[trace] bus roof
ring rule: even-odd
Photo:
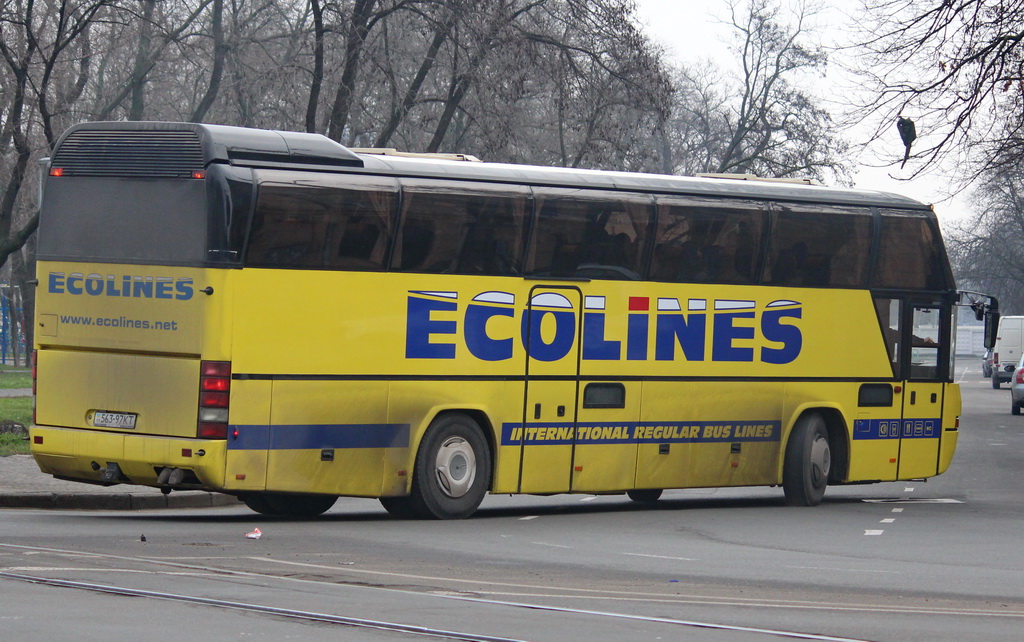
[[[760,199],[930,210],[930,206],[910,198],[891,193],[782,182],[682,176],[482,162],[478,163],[451,160],[361,155],[364,171],[399,176],[497,182],[557,187],[603,189],[661,194]]]
[[[71,175],[111,175],[130,168],[140,171],[161,161],[153,156],[153,143],[165,138],[168,132],[193,132],[201,146],[191,152],[195,161],[206,165],[216,162],[253,167],[309,169],[319,171],[338,171],[396,176],[517,184],[554,187],[599,189],[663,194],[807,202],[930,210],[930,206],[909,198],[889,193],[783,182],[681,176],[453,160],[439,158],[357,153],[324,136],[317,134],[191,123],[153,122],[93,122],[72,126],[55,146],[54,161],[72,167]],[[74,154],[81,140],[102,136],[120,139],[124,144],[112,146],[108,156],[97,158],[94,150],[88,157]]]

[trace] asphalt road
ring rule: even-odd
[[[241,507],[121,512],[4,510],[0,517],[0,628],[9,639],[49,638],[178,640],[192,638],[398,640],[433,635],[446,639],[597,640],[759,640],[782,639],[925,640],[1021,640],[1024,623],[1024,495],[1018,478],[1024,452],[1024,417],[1010,416],[1008,390],[992,390],[972,359],[961,377],[965,404],[958,452],[949,473],[928,481],[831,488],[819,508],[784,507],[781,488],[671,491],[653,508],[644,508],[620,496],[489,497],[473,520],[450,522],[394,521],[372,500],[342,500],[322,519],[298,522],[268,519]],[[244,537],[258,527],[261,539]]]

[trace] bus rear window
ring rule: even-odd
[[[382,178],[350,175],[314,175],[282,171],[260,171],[258,199],[246,252],[246,265],[256,267],[360,270],[371,271],[385,269],[393,226],[393,214],[397,197],[397,186],[394,181]]]
[[[59,260],[180,265],[201,265],[207,261],[208,209],[207,185],[205,180],[107,177],[64,177],[47,179],[39,230],[38,258],[46,260]]]

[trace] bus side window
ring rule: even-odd
[[[873,227],[871,212],[866,208],[845,208],[830,206],[787,205],[776,205],[768,249],[768,259],[763,283],[774,285],[825,287],[862,287],[866,282]]]
[[[640,280],[644,275],[646,242],[651,212],[651,199],[641,194],[621,193],[607,194],[576,190],[538,189],[537,219],[532,239],[526,271],[528,275],[618,280]]]
[[[299,268],[316,266],[322,251],[324,232],[322,228],[323,206],[316,204],[316,195],[306,190],[276,185],[263,185],[260,190],[260,195],[247,252],[247,265],[259,267],[288,267]]]
[[[934,306],[914,306],[911,331],[911,362],[910,379],[936,379],[939,375],[940,358],[941,354],[939,337],[941,336],[940,329],[941,308]]]
[[[346,175],[309,177],[292,172],[264,170],[260,172],[259,195],[246,253],[246,264],[253,267],[282,267],[374,271],[383,269],[392,227],[393,211],[396,200],[394,182],[372,177],[358,177]]]
[[[525,215],[529,202],[529,190],[519,187],[491,186],[457,182],[436,183],[410,179],[403,181],[403,210],[401,226],[391,268],[396,271],[485,275],[517,275],[520,268]]]
[[[761,254],[760,248],[764,219],[764,205],[757,202],[730,201],[728,205],[706,199],[675,197],[658,197],[658,220],[656,228],[654,253],[651,268],[651,278],[658,281],[699,283],[750,284],[755,282]]]
[[[900,345],[902,341],[901,308],[902,301],[898,299],[882,298],[875,298],[875,305],[882,333],[893,372],[893,377],[901,377],[900,367],[899,369]]]
[[[327,266],[334,269],[379,271],[385,269],[387,254],[392,234],[396,198],[394,193],[382,192],[357,192],[352,191],[339,195],[335,211],[343,215],[343,219],[336,221],[330,235],[330,249],[325,259]]]
[[[938,290],[954,287],[952,277],[948,269],[948,262],[942,254],[943,248],[937,232],[930,224],[926,213],[920,212],[882,209],[881,233],[877,263],[873,272],[872,287]]]

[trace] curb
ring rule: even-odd
[[[88,494],[47,492],[49,493],[8,493],[0,494],[0,508],[71,509],[100,510],[138,510],[176,508],[200,508],[241,505],[240,500],[234,496],[217,493],[196,492],[176,495],[151,494],[145,495],[126,493]]]

